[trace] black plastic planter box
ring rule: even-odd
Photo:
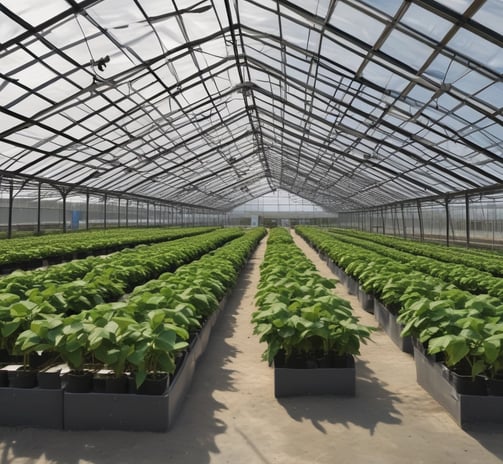
[[[8,388],[0,388],[0,425],[11,426],[19,426],[39,428],[59,429],[63,429],[63,391],[59,389],[54,390],[38,388]]]
[[[123,394],[99,393],[94,392],[86,393],[64,393],[64,428],[70,430],[116,430],[165,432],[172,426],[192,381],[197,361],[204,352],[207,346],[213,326],[226,303],[226,296],[221,301],[218,309],[210,316],[196,337],[190,351],[186,355],[174,378],[163,395],[144,395],[131,393]]]
[[[195,353],[189,353],[185,358],[177,374],[163,395],[120,394],[102,393],[72,393],[64,392],[64,428],[68,430],[118,430],[164,432],[168,430],[173,423],[191,383],[195,368]]]
[[[404,352],[409,353],[413,353],[412,339],[410,336],[402,337],[400,335],[403,328],[403,325],[397,322],[397,316],[391,313],[381,302],[374,298],[374,315],[376,320],[383,329],[399,349]]]
[[[326,261],[329,268],[337,277],[340,282],[344,285],[346,284],[347,276],[345,272],[338,266],[334,263],[334,261],[327,256],[326,257]]]
[[[219,305],[219,308],[208,318],[206,322],[197,335],[197,341],[193,344],[192,351],[194,351],[195,357],[196,362],[202,354],[203,354],[207,347],[211,332],[218,318],[220,313],[225,306],[227,300],[227,296],[224,296]]]
[[[360,287],[358,288],[357,297],[358,299],[361,304],[362,308],[367,312],[373,314],[374,312],[374,297],[371,295],[367,293]]]
[[[414,356],[416,368],[417,382],[423,388],[439,403],[443,406],[459,426],[463,428],[467,427],[471,424],[492,423],[503,424],[503,396],[479,395],[467,395],[457,393],[455,388],[445,377],[444,369],[443,365],[428,358],[421,351],[414,347]]]
[[[355,396],[355,388],[356,376],[353,357],[350,358],[352,362],[348,364],[351,367],[346,367],[302,369],[278,367],[274,367],[274,393],[276,398],[292,396],[325,395]]]
[[[346,284],[348,293],[351,295],[357,295],[358,293],[359,285],[358,281],[354,278],[348,275],[346,279]]]

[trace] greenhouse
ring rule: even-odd
[[[0,462],[19,463],[320,463],[495,463],[503,461],[503,6],[502,0],[3,0],[0,11]]]

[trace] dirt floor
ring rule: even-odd
[[[467,432],[460,429],[449,416],[416,382],[413,357],[399,351],[382,331],[376,331],[357,359],[357,393],[355,398],[329,397],[299,397],[277,400],[273,394],[273,370],[259,359],[264,348],[253,335],[250,317],[254,309],[254,296],[259,277],[259,266],[265,250],[265,239],[251,259],[213,333],[207,351],[199,362],[193,385],[173,428],[165,434],[99,431],[91,432],[69,432],[0,427],[0,464],[51,463],[71,464],[98,463],[253,464],[392,464],[396,463],[425,464],[503,463],[503,427],[481,426]],[[356,313],[364,324],[376,326],[373,316],[363,311],[355,297],[348,295],[340,284],[336,292],[351,302]],[[332,277],[331,271],[300,238],[294,237],[297,243],[315,263],[323,275]]]

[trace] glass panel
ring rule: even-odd
[[[439,41],[441,40],[453,25],[453,24],[439,16],[421,7],[412,3],[403,16],[401,20],[402,23],[410,27],[416,31],[423,33],[426,37],[435,39]]]
[[[473,15],[472,19],[487,27],[492,29],[501,33],[501,23],[503,16],[503,2],[500,0],[486,0],[486,1],[477,12]]]
[[[416,40],[409,37],[405,34],[395,30],[394,29],[388,37],[385,42],[381,47],[381,51],[402,62],[412,67],[417,70],[420,68],[433,51],[431,48]]]
[[[338,1],[335,8],[329,23],[335,27],[340,29],[348,34],[353,35],[357,32],[359,39],[373,46],[383,31],[384,29],[384,24],[353,8],[346,4]]]
[[[475,34],[467,30],[461,29],[456,34],[449,42],[448,46],[459,52],[465,56],[467,56],[481,64],[489,67],[499,73],[503,73],[503,48],[499,47],[495,44],[486,40]]]

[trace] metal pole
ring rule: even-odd
[[[403,233],[403,237],[407,239],[406,224],[404,209],[404,205],[405,204],[401,203],[401,213],[402,219]]]
[[[469,196],[467,192],[465,195],[465,220],[466,240],[466,247],[469,248],[470,246],[470,211]]]
[[[12,222],[13,210],[14,192],[13,181],[11,178],[10,182],[9,191],[8,217],[7,239],[8,238],[12,238]]]
[[[450,246],[450,240],[449,221],[449,199],[447,195],[445,198],[445,204],[446,224],[446,246]]]
[[[37,208],[37,227],[36,231],[37,235],[41,235],[41,184],[39,181],[38,188]]]
[[[391,206],[391,212],[393,228],[393,236],[396,236],[396,227],[395,214],[395,210],[396,204],[395,206]]]
[[[121,197],[118,197],[118,228],[122,227],[121,226],[121,211],[120,213],[121,205]]]
[[[417,206],[418,216],[419,226],[420,240],[423,241],[424,241],[424,225],[423,221],[422,212],[421,201],[419,200],[417,200]]]
[[[149,227],[150,223],[149,224],[150,217],[149,219],[150,211],[150,205],[148,201],[147,203],[147,213],[146,222],[146,226]]]
[[[126,199],[126,212],[125,210],[126,229],[129,225],[129,199]]]
[[[63,191],[61,193],[63,201],[63,209],[62,213],[63,219],[63,233],[66,233],[67,231],[66,216],[66,203],[67,193]]]
[[[138,228],[139,222],[139,200],[137,200],[137,208],[136,221],[136,225]]]
[[[104,194],[104,213],[103,217],[104,225],[104,229],[108,228],[107,227],[107,194]]]
[[[90,198],[89,191],[87,191],[86,194],[86,230],[89,230],[89,212]]]

